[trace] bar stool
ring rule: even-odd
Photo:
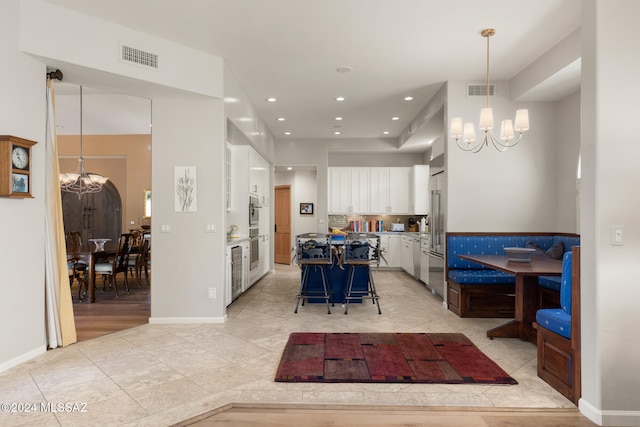
[[[294,313],[297,313],[300,301],[304,307],[305,300],[312,298],[320,298],[325,300],[328,314],[331,314],[330,304],[334,305],[332,298],[330,285],[325,266],[332,265],[333,260],[332,255],[330,235],[319,233],[306,233],[296,236],[296,254],[297,262],[302,271],[301,282]],[[309,289],[309,276],[310,271],[316,271],[320,269],[320,275],[322,283],[322,289]]]
[[[342,263],[349,266],[348,280],[344,295],[345,315],[348,314],[349,302],[355,300],[371,299],[372,303],[376,304],[378,310],[378,314],[382,314],[379,303],[379,296],[377,293],[371,270],[372,266],[378,267],[380,262],[380,236],[372,233],[351,233],[346,236]],[[367,268],[367,282],[365,287],[358,286],[354,287],[355,276],[357,268]]]

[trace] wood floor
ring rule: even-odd
[[[530,427],[552,426],[557,427],[588,427],[597,426],[574,409],[520,409],[480,408],[408,408],[380,409],[376,407],[363,408],[343,407],[308,408],[291,406],[279,408],[267,405],[263,407],[236,405],[235,404],[175,425],[179,427],[205,427],[226,426],[243,427],[300,426],[310,427],[347,426],[351,427],[360,426],[410,427],[425,426],[452,427],[505,427],[509,426]]]
[[[117,298],[113,289],[102,290],[102,279],[97,277],[95,296],[95,303],[88,304],[87,300],[79,301],[78,296],[78,286],[76,281],[72,286],[72,295],[77,337],[78,342],[87,340],[148,323],[150,315],[149,292],[149,285],[143,280],[139,289],[134,278],[129,277],[129,285],[130,293],[126,293],[124,282],[124,274],[117,274],[118,296]]]

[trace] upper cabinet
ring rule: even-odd
[[[429,195],[428,186],[430,174],[429,173],[430,170],[428,165],[416,165],[411,168],[409,180],[410,190],[410,196],[412,205],[411,208],[411,213],[417,215],[425,215],[429,213]]]
[[[370,174],[369,168],[350,168],[337,167],[328,169],[328,205],[329,213],[344,214],[353,213],[368,212],[369,208]]]
[[[258,154],[253,148],[249,148],[249,193],[257,196],[261,204],[269,205],[269,163]]]
[[[350,213],[367,214],[428,214],[428,166],[419,165],[412,167],[330,167],[328,173],[329,180],[328,191],[328,208],[330,214],[346,214]]]

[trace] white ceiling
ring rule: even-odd
[[[47,0],[60,5],[222,57],[246,92],[276,139],[325,138],[397,138],[446,80],[483,82],[486,70],[486,40],[479,35],[483,28],[492,27],[498,31],[491,41],[491,80],[508,80],[580,26],[581,0],[222,0]],[[576,90],[576,78],[558,77],[551,91],[527,94],[529,101],[552,100],[563,90],[569,93]],[[353,67],[350,73],[340,73],[335,70],[342,66]],[[279,99],[274,104],[264,100],[271,95]],[[345,102],[335,102],[336,96],[345,96]],[[403,101],[407,95],[414,96],[414,101]],[[343,133],[334,137],[335,129]],[[337,123],[336,116],[344,117]]]

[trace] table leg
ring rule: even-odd
[[[89,257],[89,262],[88,281],[87,285],[88,289],[88,295],[89,303],[95,303],[95,270],[96,258],[92,253]]]
[[[523,276],[521,277],[516,277],[516,318],[520,320],[519,331],[519,339],[536,343],[536,334],[533,328],[533,324],[535,320],[536,311],[538,307],[538,276]],[[521,281],[520,289],[518,289],[518,281]],[[522,297],[518,297],[518,290]]]
[[[536,336],[532,326],[535,319],[535,313],[537,308],[538,296],[538,278],[535,276],[516,276],[515,291],[515,319],[511,321],[487,331],[487,337],[492,338],[520,338],[521,340],[535,342]]]

